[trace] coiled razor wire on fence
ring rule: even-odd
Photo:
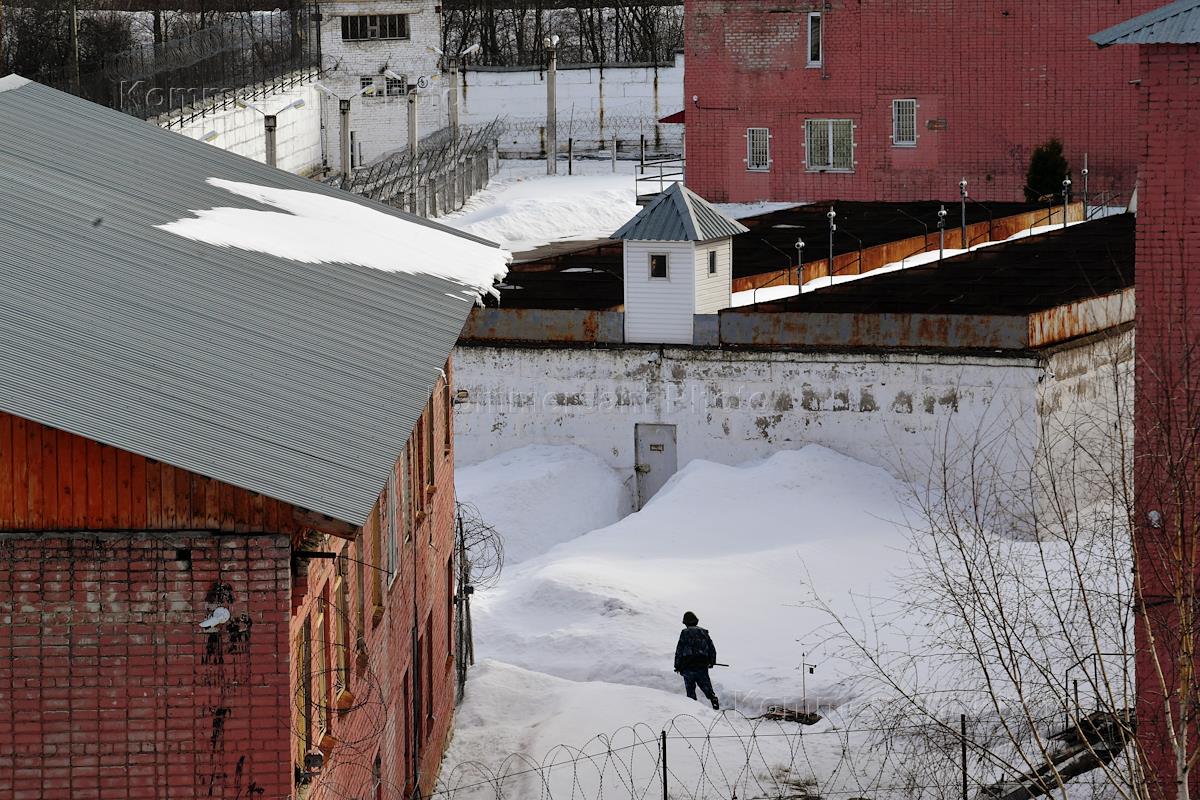
[[[356,194],[395,205],[402,204],[422,186],[436,177],[458,169],[469,159],[488,156],[497,138],[502,136],[506,127],[504,120],[498,118],[487,124],[471,128],[460,127],[458,137],[453,137],[449,129],[442,129],[421,141],[415,163],[407,151],[392,154],[374,163],[355,170],[348,182],[340,175],[329,181]]]
[[[1035,796],[1057,789],[1053,777],[1019,778],[1026,765],[1021,756],[1001,756],[1007,737],[997,732],[1021,721],[983,713],[960,718],[965,735],[959,733],[960,715],[950,714],[947,719],[879,716],[865,711],[859,718],[814,729],[767,716],[750,718],[736,711],[727,711],[707,722],[689,714],[674,717],[660,731],[642,723],[622,728],[610,735],[597,735],[580,747],[556,745],[540,761],[525,753],[512,754],[495,767],[475,761],[444,764],[431,800],[727,800],[851,800],[855,798],[960,798],[965,787],[972,796],[985,796],[1007,781],[1023,780]],[[1063,722],[1060,715],[1047,707],[1048,714],[1027,728],[1052,732]],[[1094,797],[1098,786],[1121,778],[1100,770],[1082,791]],[[908,764],[913,753],[922,753],[919,766]],[[1076,730],[1084,733],[1084,716],[1075,720]],[[1132,741],[1132,731],[1123,731],[1121,742]],[[460,728],[457,737],[470,735]]]

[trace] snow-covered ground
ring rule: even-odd
[[[472,610],[478,666],[472,671],[444,769],[444,781],[467,784],[479,763],[503,772],[505,756],[519,752],[539,762],[561,745],[587,749],[595,736],[623,729],[628,736],[646,739],[681,715],[692,715],[695,733],[726,725],[732,736],[745,736],[753,724],[740,716],[760,714],[772,705],[833,707],[854,699],[854,689],[837,653],[826,649],[818,630],[829,621],[825,613],[803,602],[816,592],[848,616],[856,615],[854,592],[883,596],[894,593],[893,564],[904,562],[903,486],[885,472],[815,445],[735,467],[696,460],[682,469],[642,511],[612,521],[613,482],[595,457],[577,448],[529,447],[459,471],[458,494],[506,533],[505,549],[512,553],[498,586],[476,595]],[[727,717],[685,697],[671,660],[685,610],[693,610],[712,634],[723,666],[711,673],[724,706],[738,711]],[[856,789],[858,778],[849,770],[834,778],[843,755],[834,723],[815,727],[803,772]],[[785,737],[763,740],[783,748],[772,758],[776,766],[796,763]],[[579,491],[604,498],[600,503],[580,499]],[[803,663],[816,665],[811,675],[800,670]],[[591,518],[593,531],[577,536]],[[553,497],[576,481],[578,489]],[[794,736],[799,726],[783,725]]]
[[[524,252],[552,242],[592,240],[606,238],[639,212],[635,184],[636,161],[618,161],[615,174],[610,161],[580,160],[574,164],[574,175],[566,175],[566,164],[559,164],[560,175],[547,177],[543,161],[505,160],[485,189],[472,197],[460,211],[439,219],[443,223],[492,241],[513,252]],[[719,204],[722,211],[736,218],[744,218],[794,206],[786,203]]]
[[[510,557],[498,584],[475,595],[472,609],[476,656],[440,781],[453,798],[599,797],[616,783],[621,797],[658,793],[658,736],[668,733],[671,796],[692,798],[843,797],[911,797],[936,770],[950,769],[949,785],[956,785],[956,739],[934,738],[949,756],[912,734],[918,762],[878,745],[881,724],[915,723],[925,732],[929,719],[894,702],[901,690],[923,693],[928,712],[957,722],[959,710],[967,710],[1001,764],[1012,743],[988,728],[1009,691],[995,673],[984,678],[970,655],[980,643],[970,626],[947,632],[956,619],[945,586],[958,586],[956,571],[983,558],[1004,566],[999,586],[979,600],[978,614],[1011,618],[1015,631],[1034,630],[1014,668],[1058,676],[1094,647],[1092,632],[1109,652],[1121,637],[1128,564],[1112,558],[1111,540],[1095,550],[984,532],[962,564],[946,561],[948,585],[924,571],[933,557],[928,535],[909,525],[920,516],[913,488],[884,471],[813,444],[733,467],[697,460],[685,466],[642,510],[617,520],[614,508],[625,490],[595,456],[575,447],[528,447],[459,471],[458,495],[503,531]],[[685,698],[671,660],[683,613],[693,610],[712,634],[721,663],[711,674],[724,711]],[[1097,583],[1092,613],[1114,620],[1107,628],[1055,631],[1057,611],[1043,601],[1049,594],[1078,592],[1072,561],[1087,560],[1085,583]],[[1041,703],[1037,726],[1043,733],[1062,719],[1056,693],[1036,697],[1036,680],[1024,686],[1022,702]],[[826,718],[811,726],[759,719],[771,705],[819,711]],[[995,780],[997,766],[981,763],[973,780]],[[868,666],[873,658],[894,671],[887,682]],[[1092,774],[1078,796],[1093,797],[1099,777]],[[1022,731],[1019,711],[1007,724]]]

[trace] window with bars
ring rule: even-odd
[[[407,15],[403,14],[387,14],[383,15],[342,15],[342,39],[346,41],[376,40],[387,39],[409,39],[409,29]]]
[[[805,141],[807,169],[815,171],[854,171],[854,128],[853,121],[848,119],[811,119],[806,121],[806,134]]]
[[[403,96],[406,94],[408,81],[406,76],[400,76],[400,79],[386,78],[386,95],[390,97]]]
[[[822,14],[818,12],[810,12],[807,21],[808,44],[807,61],[807,67],[820,67],[823,63],[823,35]]]
[[[746,136],[747,142],[747,154],[746,163],[748,171],[768,171],[771,165],[770,146],[771,135],[769,128],[748,128]]]
[[[335,623],[336,638],[335,669],[335,690],[337,709],[343,710],[353,703],[353,695],[351,689],[351,634],[349,600],[349,588],[345,573],[345,558],[339,558],[337,562],[339,574],[335,581],[334,593],[336,618]]]
[[[915,147],[917,143],[916,113],[917,103],[915,99],[897,99],[893,101],[892,110],[893,131],[892,136],[893,147]]]

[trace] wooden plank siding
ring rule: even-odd
[[[250,533],[287,533],[295,538],[301,531],[293,505],[129,452],[0,412],[0,531],[135,530],[201,530]]]

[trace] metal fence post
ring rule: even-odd
[[[667,760],[667,735],[665,730],[661,732],[661,755],[662,777],[662,796],[663,800],[668,800],[668,783]]]
[[[962,800],[968,800],[968,782],[967,759],[966,717],[965,713],[960,715],[961,762]]]

